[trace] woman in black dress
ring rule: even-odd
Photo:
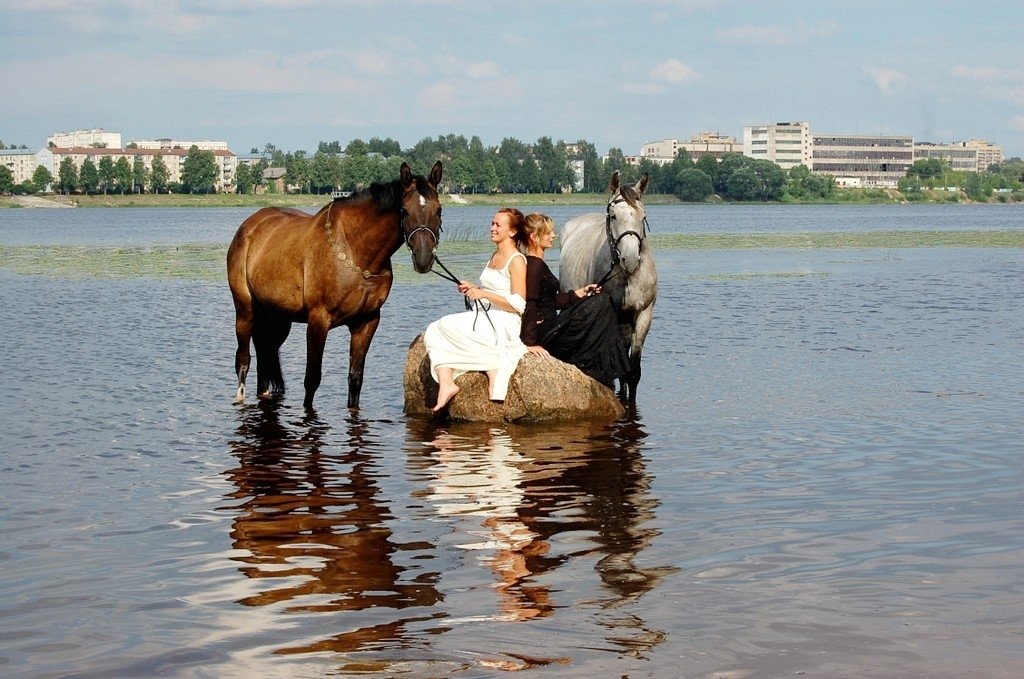
[[[629,370],[628,353],[619,333],[616,311],[610,297],[601,294],[601,287],[594,283],[572,291],[561,293],[559,282],[544,261],[544,252],[552,246],[555,235],[553,221],[544,214],[532,213],[526,217],[527,250],[526,307],[522,318],[521,339],[531,353],[551,356],[574,365],[587,375],[613,389],[615,379],[622,377]]]

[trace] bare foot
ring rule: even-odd
[[[449,402],[461,389],[453,383],[441,384],[439,387],[437,403],[433,409],[433,412],[437,412],[446,407]]]

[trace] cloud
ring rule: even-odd
[[[1020,69],[999,68],[986,66],[978,67],[963,65],[956,65],[950,69],[950,73],[954,78],[979,82],[1007,82],[1024,81],[1024,70]]]
[[[865,69],[866,72],[883,95],[890,96],[900,93],[904,90],[909,82],[909,78],[903,73],[894,69],[869,67]]]
[[[649,72],[651,80],[660,82],[673,83],[680,83],[691,82],[699,78],[697,72],[690,66],[672,58],[658,64]]]
[[[453,83],[447,82],[438,82],[421,90],[416,99],[416,103],[417,107],[431,110],[443,110],[454,106],[457,102],[457,88]]]
[[[763,26],[748,24],[741,25],[736,27],[717,31],[714,36],[716,40],[721,42],[760,47],[784,47],[804,44],[810,41],[826,37],[834,33],[837,28],[837,24],[831,21],[823,20],[811,25],[806,25],[802,20],[791,26]]]
[[[623,90],[630,93],[644,95],[654,95],[663,93],[666,88],[661,84],[649,82],[628,82],[622,85]]]

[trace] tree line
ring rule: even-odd
[[[275,189],[263,176],[268,167],[283,168],[288,189],[299,193],[324,194],[336,190],[355,190],[374,182],[389,181],[398,176],[401,162],[408,162],[416,172],[426,172],[438,158],[445,162],[444,187],[449,193],[604,193],[614,171],[630,184],[649,174],[648,192],[674,195],[684,202],[701,202],[714,195],[732,201],[830,200],[837,190],[833,176],[813,174],[804,165],[785,170],[769,160],[749,158],[739,153],[725,153],[719,160],[707,154],[694,161],[684,149],[668,164],[658,164],[646,158],[632,164],[619,148],[612,148],[606,157],[599,157],[595,145],[585,140],[568,143],[541,136],[533,145],[508,137],[495,146],[485,146],[480,138],[451,134],[424,138],[407,150],[391,138],[354,139],[343,147],[339,141],[320,141],[315,153],[281,150],[270,142],[261,150],[253,148],[251,154],[261,157],[254,164],[240,162],[230,189],[243,194]],[[135,159],[102,157],[97,164],[87,158],[79,170],[70,158],[63,159],[55,178],[41,165],[31,179],[15,188],[6,168],[0,167],[0,192],[34,193],[50,186],[61,193],[207,193],[215,191],[218,171],[214,153],[192,147],[183,162],[180,182],[170,182],[166,164],[158,154],[148,168],[138,155]],[[953,172],[945,161],[932,159],[915,161],[899,187],[909,200],[924,198],[923,190],[935,188],[939,181],[961,187],[972,200],[984,200],[999,188],[1019,192],[1024,181],[1024,160],[1015,157],[983,173]]]

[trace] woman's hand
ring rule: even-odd
[[[574,291],[577,296],[582,298],[587,297],[601,293],[601,286],[597,284],[589,284],[579,289]]]
[[[537,356],[545,357],[550,356],[550,353],[543,347],[539,345],[534,345],[532,346],[527,346],[528,352]]]
[[[457,288],[460,294],[466,295],[471,288],[475,287],[467,281],[461,280],[458,284]]]
[[[478,287],[474,286],[469,286],[464,293],[469,299],[474,301],[486,298],[484,290]]]

